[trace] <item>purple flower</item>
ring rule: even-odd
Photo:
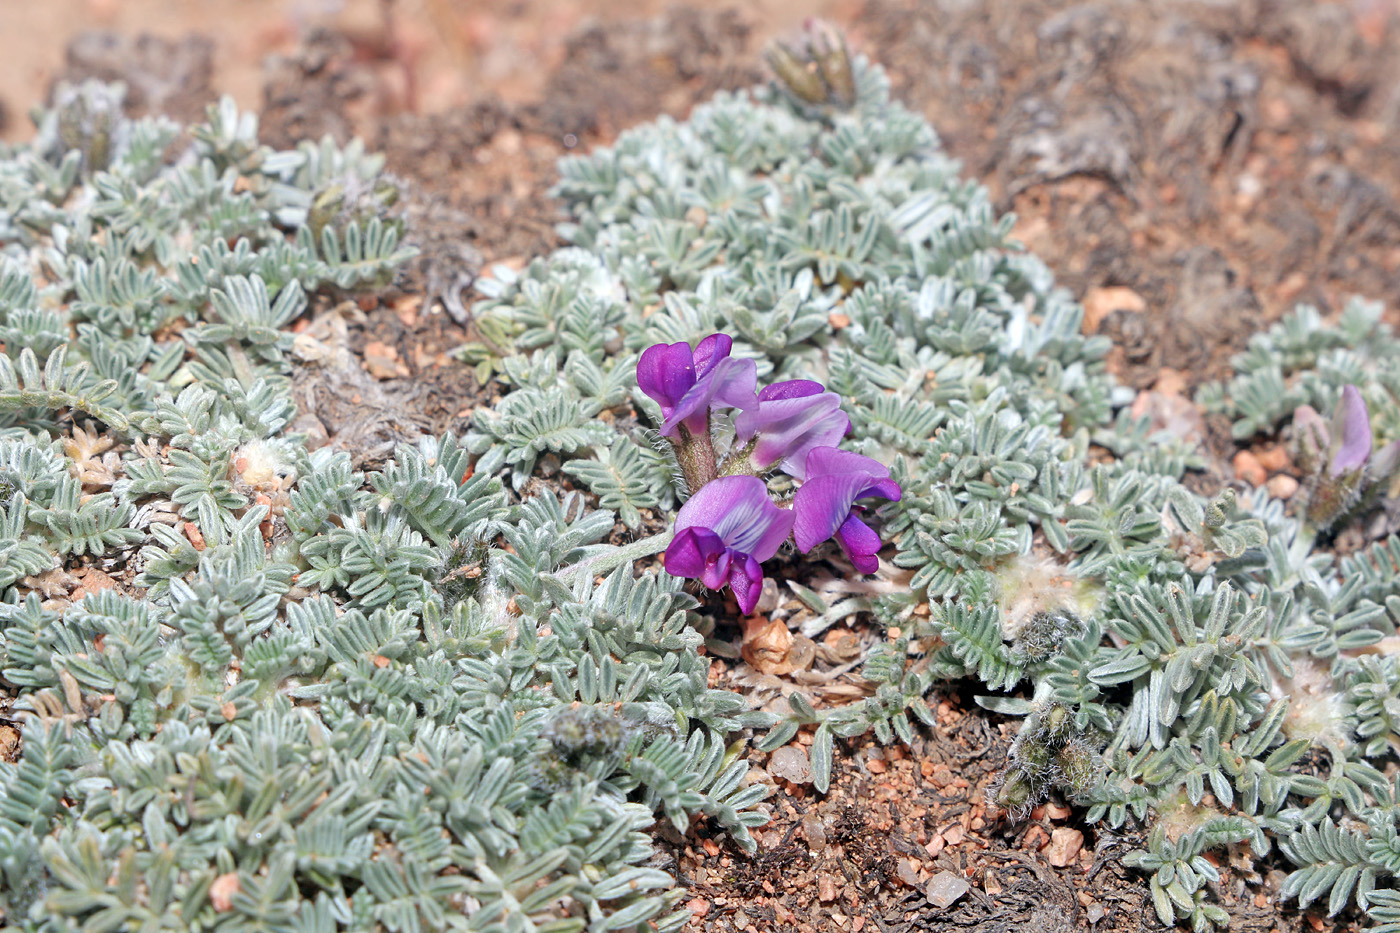
[[[825,391],[821,384],[808,380],[793,380],[768,386],[759,392],[757,409],[743,412],[735,418],[736,444],[742,446],[757,438],[748,458],[754,470],[762,471],[781,461],[781,469],[799,479],[806,478],[804,467],[808,452],[814,448],[835,446],[850,429],[850,418],[840,410],[841,398],[837,393]]]
[[[732,406],[746,411],[756,407],[756,365],[754,361],[728,358],[734,341],[728,335],[716,334],[702,339],[693,352],[687,343],[657,344],[643,351],[637,366],[638,383],[643,392],[660,405],[664,420],[659,432],[665,436],[678,436],[678,426],[683,425],[693,436],[706,432],[710,408]]]
[[[1358,390],[1354,385],[1349,384],[1344,386],[1334,421],[1334,426],[1338,427],[1340,438],[1333,451],[1328,466],[1329,473],[1334,477],[1362,468],[1370,456],[1373,443],[1367,407]]]
[[[717,590],[730,584],[744,615],[752,611],[759,597],[762,581],[761,563],[774,555],[793,527],[794,516],[791,511],[779,508],[770,499],[764,481],[752,476],[728,476],[713,480],[697,491],[679,510],[675,523],[675,536],[664,555],[664,566],[667,572],[680,577],[699,578],[706,587]]]
[[[858,499],[875,495],[896,502],[902,495],[899,485],[890,478],[888,468],[871,458],[832,447],[815,447],[807,456],[805,466],[807,478],[794,496],[793,509],[795,513],[794,536],[798,549],[805,553],[833,535],[856,569],[863,573],[873,573],[878,567],[877,554],[881,546],[880,537],[859,518],[863,508],[855,504]]]
[[[1312,406],[1306,404],[1296,407],[1293,419],[1294,433],[1298,449],[1298,463],[1303,470],[1310,473],[1321,469],[1331,442],[1331,434],[1326,421]]]

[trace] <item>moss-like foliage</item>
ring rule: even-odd
[[[679,582],[618,569],[596,584],[569,569],[597,554],[614,516],[584,510],[580,495],[512,501],[452,434],[402,446],[380,471],[356,473],[346,452],[307,450],[291,424],[289,328],[317,289],[380,286],[408,256],[380,159],[326,142],[279,153],[257,143],[256,121],[225,102],[186,134],[165,119],[126,120],[117,88],[91,85],[63,91],[32,144],[0,151],[0,667],[25,722],[19,762],[0,765],[0,909],[6,929],[479,930],[675,929],[685,918],[672,877],[645,865],[653,850],[644,830],[660,815],[682,829],[705,813],[747,848],[764,789],[739,786],[747,766],[728,755],[729,733],[769,722],[732,695],[711,690]]]
[[[721,95],[680,123],[665,119],[623,134],[612,148],[564,161],[558,193],[571,207],[571,245],[515,273],[499,269],[477,314],[484,339],[462,350],[484,376],[501,372],[513,387],[493,410],[478,413],[464,443],[519,488],[546,454],[602,498],[667,509],[684,493],[654,442],[659,412],[642,394],[628,391],[638,351],[653,344],[732,334],[735,356],[755,359],[760,379],[812,378],[841,394],[854,428],[844,446],[891,465],[904,497],[878,510],[888,547],[880,577],[834,605],[794,582],[808,636],[860,611],[898,632],[864,659],[872,696],[842,707],[818,711],[794,692],[791,715],[761,742],[774,749],[814,724],[813,781],[827,787],[835,739],[872,730],[883,741],[910,738],[916,719],[934,725],[926,697],[940,683],[971,676],[997,691],[1025,690],[1032,698],[987,697],[989,707],[1029,717],[1000,791],[1016,811],[1057,785],[1112,828],[1185,811],[1134,860],[1150,871],[1160,919],[1203,928],[1226,917],[1205,886],[1216,876],[1204,850],[1247,840],[1258,858],[1278,843],[1298,866],[1286,888],[1304,904],[1328,895],[1335,913],[1355,894],[1364,907],[1400,866],[1388,847],[1398,792],[1383,775],[1400,675],[1387,646],[1400,617],[1394,540],[1339,565],[1317,547],[1317,530],[1258,488],[1202,499],[1181,483],[1201,462],[1189,444],[1151,431],[1123,410],[1131,396],[1104,371],[1105,341],[1083,336],[1081,311],[1040,262],[1008,239],[1012,218],[995,216],[983,187],[962,180],[925,122],[890,100],[880,70],[857,61],[854,104],[800,89],[780,61],[787,88]],[[1204,390],[1203,402],[1235,419],[1237,437],[1275,429],[1300,403],[1329,412],[1347,383],[1370,401],[1378,446],[1400,435],[1396,341],[1371,308],[1353,304],[1332,327],[1305,309],[1250,345],[1232,386]],[[1322,744],[1323,776],[1300,771],[1311,744]],[[1042,737],[1050,710],[1066,731]]]
[[[26,718],[21,758],[0,768],[0,911],[16,929],[676,930],[685,920],[673,878],[649,866],[651,823],[710,818],[745,849],[765,817],[732,739],[756,727],[772,749],[813,725],[813,780],[827,787],[836,737],[910,738],[938,684],[971,676],[1000,694],[983,704],[1027,719],[1002,790],[1015,808],[1057,785],[1113,828],[1137,819],[1154,828],[1133,862],[1149,872],[1158,915],[1200,928],[1222,921],[1206,850],[1247,840],[1256,858],[1278,845],[1297,866],[1285,891],[1339,911],[1353,896],[1385,924],[1398,915],[1400,789],[1383,776],[1400,720],[1400,673],[1391,646],[1400,614],[1400,544],[1389,538],[1338,563],[1317,547],[1317,531],[1259,489],[1203,500],[1180,483],[1196,454],[1121,411],[1130,397],[1104,370],[1105,341],[1081,335],[1082,311],[945,155],[927,123],[890,100],[881,71],[858,60],[816,98],[760,88],[624,134],[613,148],[564,162],[558,192],[572,210],[571,246],[487,281],[467,359],[508,389],[465,432],[404,444],[381,470],[357,472],[346,452],[307,451],[291,425],[289,328],[316,290],[379,286],[404,258],[393,184],[358,146],[310,145],[279,153],[257,144],[255,120],[223,104],[185,137],[167,120],[125,120],[115,91],[95,84],[64,91],[32,143],[0,152],[0,668]],[[854,426],[846,447],[890,465],[904,497],[866,515],[890,542],[879,574],[834,603],[792,580],[809,636],[859,612],[897,632],[864,658],[867,698],[818,711],[796,691],[781,722],[708,685],[693,599],[678,580],[629,563],[657,552],[653,542],[602,544],[615,528],[667,517],[685,495],[634,372],[641,348],[728,332],[765,381],[814,378],[840,394]],[[1374,310],[1354,305],[1334,327],[1303,311],[1253,343],[1232,386],[1203,393],[1243,436],[1277,430],[1297,404],[1329,411],[1348,384],[1369,402],[1377,446],[1399,437],[1400,352]],[[594,495],[538,491],[561,473]],[[1355,509],[1379,508],[1380,483]]]

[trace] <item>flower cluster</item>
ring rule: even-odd
[[[1294,428],[1298,466],[1309,475],[1307,518],[1319,530],[1324,531],[1357,505],[1368,485],[1386,480],[1400,465],[1400,442],[1391,442],[1375,452],[1368,408],[1355,385],[1345,386],[1330,424],[1310,405],[1299,406],[1294,412]]]
[[[662,407],[660,433],[671,441],[691,495],[677,514],[673,538],[663,558],[666,571],[676,576],[696,578],[713,590],[730,584],[744,614],[753,611],[763,584],[761,566],[791,536],[804,554],[833,536],[858,571],[869,574],[878,567],[879,535],[862,521],[859,500],[874,497],[898,501],[902,491],[885,466],[870,458],[836,447],[850,429],[850,418],[840,409],[841,397],[810,380],[790,380],[758,389],[755,362],[731,357],[732,337],[718,333],[705,338],[693,349],[686,343],[653,345],[642,354],[637,369],[639,388]],[[802,483],[789,503],[775,504],[761,476],[776,468]],[[732,408],[733,438],[722,460],[719,456],[714,412]]]

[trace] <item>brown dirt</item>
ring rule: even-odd
[[[1400,320],[1400,159],[1400,8],[1393,0],[1317,3],[1306,0],[1244,0],[1238,4],[1098,2],[1070,6],[1033,0],[993,0],[979,5],[872,0],[860,19],[868,50],[891,69],[899,95],[928,115],[953,154],[990,187],[999,205],[1020,215],[1017,233],[1088,306],[1096,327],[1123,343],[1122,377],[1139,387],[1151,384],[1161,366],[1181,370],[1190,384],[1220,377],[1252,331],[1303,301],[1334,312],[1351,293],[1383,301]],[[1127,300],[1112,288],[1130,289],[1141,302]]]
[[[468,5],[436,0],[246,0],[237,10],[168,0],[56,0],[48,4],[0,5],[0,56],[14,65],[0,78],[0,132],[12,140],[28,133],[20,114],[59,77],[121,77],[131,86],[130,103],[188,119],[217,91],[262,110],[266,137],[283,144],[305,137],[363,135],[412,186],[409,220],[424,254],[391,293],[359,303],[326,301],[301,325],[325,350],[297,379],[302,431],[376,461],[416,431],[458,430],[488,395],[448,352],[466,339],[471,282],[486,262],[519,263],[556,245],[557,205],[546,196],[560,154],[609,142],[622,128],[665,112],[680,115],[718,89],[754,82],[759,45],[813,12],[847,26],[855,46],[889,67],[897,95],[932,119],[950,151],[1019,218],[1017,234],[1089,308],[1085,326],[1115,339],[1112,364],[1123,380],[1169,400],[1203,380],[1222,377],[1250,334],[1302,300],[1334,312],[1349,293],[1385,301],[1395,321],[1400,302],[1400,2],[1276,0],[1049,3],[1038,0],[993,0],[980,4],[894,0],[763,0],[739,15],[700,4],[666,9],[660,0],[496,0]],[[1004,760],[1011,728],[954,693],[936,706],[940,723],[909,748],[880,748],[868,739],[841,744],[829,794],[770,775],[770,755],[751,752],[752,778],[771,782],[773,822],[758,831],[759,854],[748,859],[706,825],[667,840],[670,864],[688,886],[694,931],[1130,931],[1159,929],[1142,877],[1118,861],[1139,837],[1083,825],[1079,814],[1053,805],[1014,825],[985,803],[986,789]],[[1333,922],[1274,903],[1279,875],[1247,880],[1225,863],[1219,893],[1240,932],[1324,930]],[[738,658],[738,633],[721,631],[714,682],[776,696],[797,681],[757,674]],[[944,870],[967,879],[971,888],[949,907],[934,907],[924,890]],[[1233,475],[1235,446],[1210,423],[1213,481]],[[830,679],[832,703],[861,685],[847,673]],[[841,659],[819,647],[811,671],[832,671]],[[1058,857],[1077,831],[1084,839],[1078,857]],[[111,30],[72,41],[76,24]],[[848,635],[866,645],[878,634],[860,628]]]

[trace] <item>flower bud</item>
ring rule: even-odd
[[[826,102],[827,89],[817,64],[803,59],[784,43],[774,40],[764,49],[764,57],[780,82],[789,93],[808,104],[816,105]]]
[[[813,57],[829,92],[830,101],[846,109],[853,106],[856,99],[856,88],[845,41],[839,30],[824,20],[812,19],[807,23]]]

